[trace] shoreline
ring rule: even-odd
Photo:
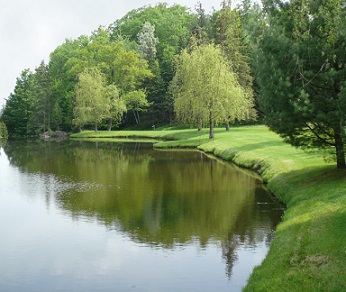
[[[230,133],[221,128],[216,130],[214,139],[208,140],[207,129],[199,133],[195,130],[137,131],[102,132],[96,133],[89,132],[73,135],[72,138],[113,138],[112,135],[118,138],[149,138],[161,140],[154,144],[154,148],[162,149],[169,148],[196,148],[206,153],[210,153],[226,161],[232,162],[238,166],[253,170],[259,173],[268,190],[286,205],[286,211],[281,223],[277,227],[274,239],[271,244],[267,255],[262,264],[254,269],[243,291],[339,291],[346,290],[346,244],[346,172],[337,170],[333,163],[326,163],[323,159],[323,152],[317,151],[308,153],[284,143],[277,135],[271,132],[264,126],[246,126],[231,129]]]

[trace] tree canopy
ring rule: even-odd
[[[237,74],[234,72],[219,48],[213,45],[203,45],[195,48],[189,53],[186,49],[176,58],[176,73],[171,85],[171,89],[175,100],[175,110],[179,119],[190,121],[208,122],[210,130],[209,138],[214,138],[213,130],[214,124],[222,121],[238,119],[241,120],[245,118],[247,113],[252,107],[252,103],[251,99],[247,98],[244,88],[239,85]]]
[[[1,119],[0,121],[0,138],[7,138],[8,134],[8,132],[7,128],[5,124]]]
[[[28,69],[24,69],[21,73],[20,77],[17,78],[15,87],[14,92],[10,94],[2,114],[2,119],[6,126],[10,135],[15,137],[24,136],[28,135],[33,134],[33,130],[28,127],[29,120],[31,115],[32,101],[35,95],[35,79],[33,73]]]
[[[90,68],[79,74],[79,81],[76,87],[76,105],[74,109],[74,114],[75,116],[74,123],[77,127],[81,127],[88,123],[93,123],[95,126],[95,131],[97,131],[99,123],[110,115],[110,96],[106,92],[106,83],[105,76],[101,73],[99,69],[95,68]]]
[[[291,144],[300,147],[315,147],[333,150],[339,168],[345,168],[346,66],[346,15],[344,3],[340,0],[323,0],[318,2],[311,0],[263,0],[261,5],[251,0],[245,0],[236,8],[232,7],[231,1],[222,0],[220,9],[207,14],[199,2],[194,12],[184,6],[162,3],[133,10],[107,27],[100,27],[89,34],[67,40],[52,52],[48,63],[43,62],[32,72],[25,68],[18,78],[14,90],[9,96],[1,115],[10,136],[23,136],[36,135],[50,129],[71,131],[82,126],[111,130],[113,126],[127,128],[135,127],[147,129],[154,125],[163,125],[182,122],[201,125],[208,124],[212,132],[214,124],[223,123],[229,130],[229,123],[255,118],[258,111],[261,120]],[[99,108],[91,113],[89,107]]]
[[[345,11],[340,0],[324,0],[318,5],[313,1],[300,1],[292,0],[288,2],[265,2],[264,8],[267,12],[268,22],[258,47],[258,57],[256,61],[257,80],[260,86],[259,95],[259,103],[265,115],[266,123],[289,142],[294,145],[308,147],[331,147],[335,149],[337,164],[339,168],[345,168],[345,159],[344,146],[345,140],[346,86],[346,56],[345,52],[346,42],[346,30]]]

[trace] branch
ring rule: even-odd
[[[335,143],[328,142],[327,140],[323,138],[310,126],[306,123],[306,127],[321,141],[325,143],[330,146],[335,146]]]

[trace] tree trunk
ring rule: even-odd
[[[200,117],[198,120],[198,131],[202,131],[202,120]]]
[[[138,111],[136,111],[137,120],[138,122],[138,126],[140,123],[140,115]]]
[[[49,131],[51,128],[51,117],[49,112],[48,111],[47,118],[47,125]]]
[[[230,131],[230,122],[228,121],[226,121],[226,131]]]
[[[133,111],[134,117],[137,125],[139,125],[140,121],[139,120],[139,116],[135,113],[137,113],[134,109]]]
[[[98,132],[98,127],[96,122],[95,125],[95,132]]]
[[[212,112],[210,112],[209,123],[210,130],[209,133],[209,139],[213,139],[214,138],[214,134],[213,121],[213,117]]]
[[[108,131],[111,131],[112,129],[113,120],[111,117],[108,122]]]
[[[341,131],[335,131],[334,137],[335,139],[336,157],[337,161],[337,168],[340,169],[344,169],[346,168],[345,157],[344,145],[342,137],[342,134],[339,132]]]
[[[46,131],[46,115],[44,110],[43,115],[43,120],[44,118],[43,125],[43,133],[47,132]]]

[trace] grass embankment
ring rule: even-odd
[[[282,223],[278,226],[275,239],[272,243],[268,255],[261,265],[255,269],[244,291],[346,291],[346,172],[337,170],[334,163],[326,163],[323,159],[323,153],[308,153],[285,144],[278,136],[262,126],[247,127],[233,128],[230,132],[226,132],[222,129],[216,129],[216,139],[208,140],[208,131],[198,132],[194,130],[177,130],[137,132],[100,132],[97,137],[138,138],[150,138],[167,140],[155,144],[156,148],[179,147],[196,147],[206,152],[214,154],[228,161],[232,161],[241,166],[258,170],[262,175],[264,182],[268,183],[268,188],[288,206]],[[74,135],[74,137],[95,137],[95,133],[90,132]]]

